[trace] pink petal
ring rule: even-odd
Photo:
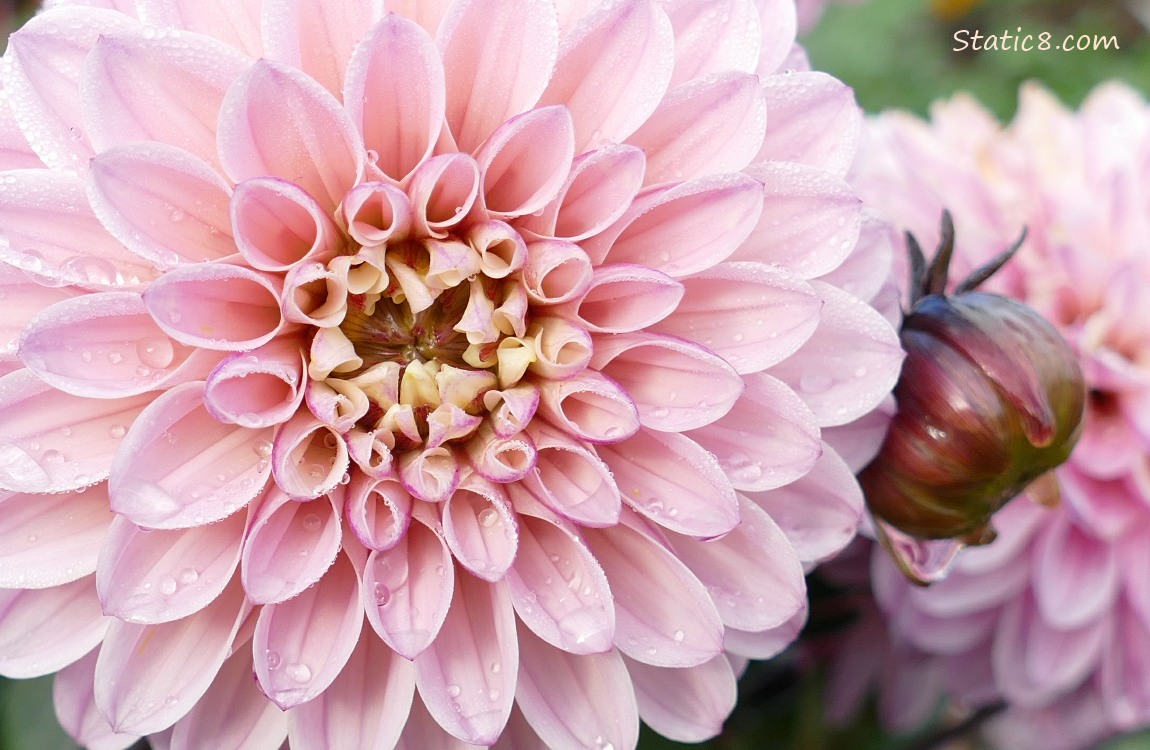
[[[23,169],[39,169],[45,166],[41,160],[33,151],[20,129],[6,97],[0,107],[0,169],[6,170]],[[3,83],[0,79],[0,90],[3,90]]]
[[[678,432],[702,427],[720,418],[730,410],[744,389],[743,381],[727,362],[704,348],[680,339],[644,333],[616,335],[597,344],[591,365],[617,382],[634,401],[643,425],[651,429],[666,432]]]
[[[127,397],[205,376],[219,355],[194,349],[173,341],[155,324],[139,294],[132,292],[106,292],[81,296],[59,302],[43,311],[28,323],[21,338],[18,353],[25,365],[47,383],[67,393],[90,398],[112,398]]]
[[[1058,514],[1038,536],[1034,550],[1033,590],[1036,602],[1043,619],[1055,628],[1070,629],[1083,625],[1108,613],[1114,606],[1120,588],[1120,572],[1115,547],[1106,541],[1097,539],[1073,523],[1066,514]]]
[[[333,262],[330,268],[318,261],[293,266],[284,278],[283,301],[283,315],[289,321],[322,328],[333,328],[341,322],[346,314],[349,293],[347,272],[338,270],[339,266]],[[312,343],[313,361],[318,347],[315,342],[318,337]],[[312,376],[318,379],[323,376]]]
[[[334,498],[328,496],[305,502],[294,501],[274,487],[268,491],[253,520],[244,544],[242,562],[242,582],[249,599],[258,604],[278,603],[290,599],[318,581],[335,561],[340,548],[341,534],[339,512]]]
[[[593,272],[591,281],[586,291],[574,304],[574,312],[578,322],[591,331],[602,333],[620,333],[636,331],[652,326],[672,313],[683,296],[683,285],[661,272],[642,265],[620,264],[599,266]]]
[[[21,269],[35,281],[52,286],[76,285],[89,289],[106,289],[118,287],[134,287],[156,275],[153,267],[126,249],[101,226],[91,208],[81,180],[62,173],[45,170],[21,170],[8,173],[0,190],[0,222],[5,228],[6,243],[0,247],[0,259]]]
[[[252,428],[264,427],[285,422],[297,411],[303,400],[304,369],[305,357],[297,342],[288,337],[279,337],[258,348],[244,352],[237,352],[224,359],[208,376],[204,392],[204,407],[220,422],[233,423]]]
[[[445,93],[443,62],[432,38],[416,24],[398,15],[388,14],[360,41],[349,62],[343,98],[350,117],[363,135],[364,145],[378,155],[374,165],[385,175],[397,181],[402,180],[430,155],[444,123]]]
[[[698,743],[721,734],[723,724],[734,708],[737,698],[737,681],[730,664],[723,654],[700,665],[671,671],[626,659],[627,669],[634,684],[639,715],[646,724],[661,735],[677,742]]]
[[[157,141],[177,147],[214,166],[216,162],[216,123],[226,91],[250,63],[248,58],[227,45],[209,37],[197,35],[155,34],[141,31],[104,35],[95,45],[85,64],[81,85],[83,111],[93,145],[98,152],[128,142]]]
[[[406,193],[387,182],[366,182],[358,185],[347,195],[342,206],[348,231],[352,238],[364,246],[385,245],[389,240],[403,239],[408,235],[412,220],[412,207]]]
[[[727,653],[751,659],[769,659],[779,654],[797,639],[808,619],[808,610],[805,602],[801,609],[787,621],[777,627],[757,632],[744,631],[729,627],[724,630],[723,647]]]
[[[423,701],[417,693],[412,703],[411,711],[401,737],[393,750],[424,750],[430,746],[440,750],[483,750],[481,746],[463,741],[447,733],[437,720],[431,716]]]
[[[234,582],[215,601],[195,616],[157,625],[140,625],[116,621],[110,626],[97,660],[94,683],[96,703],[117,732],[147,734],[167,728],[190,710],[207,690],[229,654],[233,639],[249,610],[239,586]]]
[[[780,627],[806,606],[806,588],[799,557],[782,531],[766,512],[744,498],[739,503],[740,523],[733,531],[718,539],[704,541],[674,534],[668,534],[670,547],[707,588],[724,624],[729,627],[749,631],[759,631]]]
[[[812,412],[792,390],[780,381],[763,372],[743,377],[745,389],[730,411],[714,422],[691,432],[690,437],[715,456],[734,487],[741,490],[765,490],[783,486],[805,475],[822,453],[818,425]]]
[[[574,154],[573,125],[569,112],[563,107],[553,106],[533,110],[513,118],[498,128],[477,152],[476,157],[483,174],[483,191],[486,208],[493,217],[503,219],[523,216],[543,209],[557,194],[568,178]]]
[[[521,514],[519,551],[514,566],[506,573],[507,588],[519,619],[537,636],[547,643],[566,652],[583,655],[607,652],[611,648],[615,625],[615,613],[612,596],[603,570],[571,526],[557,520]]]
[[[468,0],[451,5],[439,28],[437,38],[444,62],[446,81],[446,121],[461,152],[472,152],[504,122],[531,109],[539,99],[555,66],[558,44],[557,19],[553,4],[539,0],[506,0],[502,2]]]
[[[236,246],[247,261],[255,268],[266,271],[284,271],[307,260],[323,260],[343,249],[346,240],[328,212],[305,191],[292,183],[280,178],[253,178],[237,185],[230,204],[231,221],[236,233]]]
[[[538,215],[533,214],[520,218],[519,227],[543,237],[554,237],[574,242],[589,238],[612,224],[627,210],[643,183],[645,156],[641,150],[629,145],[608,143],[597,149],[580,155],[574,160],[569,176],[556,197]]]
[[[428,502],[440,502],[446,499],[458,486],[460,479],[460,466],[454,452],[448,447],[441,446],[436,448],[409,451],[400,457],[398,471],[403,486],[416,498]]]
[[[170,267],[183,263],[219,259],[235,253],[228,210],[231,189],[211,166],[189,152],[162,143],[129,143],[103,152],[90,162],[88,196],[101,223],[134,253],[160,267]]]
[[[30,19],[9,41],[4,85],[13,113],[33,148],[49,167],[81,174],[93,154],[80,105],[79,79],[84,68],[84,61],[100,36],[135,28],[135,21],[121,14],[99,9],[75,7],[57,9]]]
[[[669,91],[659,106],[643,126],[628,139],[629,143],[644,149],[647,163],[645,183],[649,185],[741,170],[749,164],[761,145],[767,122],[766,110],[757,78],[751,74],[727,72],[690,82]]]
[[[466,218],[480,193],[480,169],[475,160],[465,154],[449,153],[433,157],[420,164],[410,175],[406,189],[412,205],[413,226],[417,234],[443,239],[448,236],[448,230]]]
[[[785,67],[785,70],[809,70],[810,65],[806,61],[805,51],[795,41],[798,20],[796,10],[796,3],[785,0],[754,0],[760,13],[762,36],[757,72],[763,79]]]
[[[140,18],[143,23],[156,27],[169,26],[216,38],[254,58],[262,56],[262,41],[260,37],[260,15],[258,6],[238,5],[228,0],[150,0],[138,4]]]
[[[76,661],[100,643],[111,621],[102,615],[91,576],[52,588],[34,590],[14,589],[0,590],[0,673],[7,677],[20,679],[45,675],[59,670]]]
[[[731,259],[777,264],[802,278],[809,279],[826,274],[839,266],[855,246],[861,226],[861,202],[846,182],[820,169],[804,165],[772,162],[751,167],[746,171],[763,183],[763,208],[756,227]]]
[[[91,399],[73,396],[51,388],[29,370],[23,369],[0,378],[0,488],[17,492],[64,492],[83,488],[107,478],[122,437],[138,415],[153,398],[151,394],[120,399]]]
[[[642,194],[616,224],[583,244],[592,259],[608,258],[611,263],[631,263],[648,266],[676,278],[706,270],[730,257],[753,230],[763,208],[763,189],[758,181],[739,173],[697,178],[663,190],[658,189]]]
[[[763,144],[755,161],[794,162],[811,166],[840,177],[845,175],[853,160],[859,141],[862,123],[861,113],[855,101],[853,91],[839,80],[823,72],[797,72],[787,75],[766,77],[763,84],[770,121]]]
[[[888,395],[874,410],[847,424],[821,429],[821,438],[844,459],[853,472],[857,473],[874,459],[881,446],[897,408],[893,396]]]
[[[722,648],[723,628],[719,615],[705,588],[683,563],[664,547],[641,533],[623,525],[607,529],[586,531],[585,536],[588,546],[605,571],[614,597],[616,613],[615,645],[624,654],[634,659],[657,666],[683,667],[701,664],[719,654]]]
[[[462,481],[459,487],[445,502],[443,508],[443,525],[444,537],[455,558],[465,568],[478,577],[491,582],[501,579],[515,560],[519,534],[515,515],[502,487],[473,474]]]
[[[773,522],[777,523],[804,562],[822,561],[837,553],[856,536],[863,513],[863,496],[852,471],[834,451],[824,447],[808,473],[788,484],[767,491],[748,494],[749,498],[768,513]]]
[[[109,489],[112,509],[140,526],[171,529],[188,527],[218,521],[245,506],[261,492],[270,473],[265,446],[272,434],[271,428],[255,430],[218,423],[203,407],[203,382],[178,386],[166,392],[145,409],[127,433],[111,467]]]
[[[504,484],[520,480],[534,468],[537,455],[536,448],[528,435],[521,432],[507,438],[499,437],[488,425],[483,425],[467,443],[465,449],[473,468],[478,475],[491,482]]]
[[[1023,596],[1008,603],[1003,610],[994,640],[992,654],[995,678],[1004,697],[1023,706],[1042,705],[1082,683],[1097,667],[1111,630],[1108,618],[1099,618],[1080,627],[1068,630],[1056,629],[1042,619],[1031,596]]]
[[[330,212],[341,202],[345,194],[363,175],[366,157],[361,139],[339,102],[316,82],[299,71],[267,60],[261,60],[250,66],[228,91],[220,114],[218,140],[220,161],[227,175],[237,182],[260,176],[279,177],[292,182],[305,190]]]
[[[294,708],[289,714],[291,747],[301,750],[322,750],[326,748],[390,748],[398,741],[410,712],[415,685],[415,669],[411,663],[402,658],[368,631],[361,635],[355,650],[335,681],[317,698]]]
[[[373,478],[359,472],[355,472],[347,488],[345,510],[347,520],[352,530],[363,545],[372,550],[384,550],[393,547],[401,541],[409,527],[411,516],[412,498],[395,478]]]
[[[429,648],[415,658],[416,684],[429,712],[443,728],[456,737],[476,744],[489,745],[499,737],[506,723],[515,699],[516,677],[519,665],[519,650],[512,604],[503,587],[491,585],[461,572],[455,587],[455,594],[439,635]]]
[[[56,716],[62,727],[78,743],[91,750],[125,750],[139,739],[135,734],[118,734],[113,731],[107,720],[95,704],[93,678],[99,650],[92,650],[87,656],[63,669],[56,676],[53,687],[53,700]]]
[[[542,305],[558,304],[576,299],[586,291],[592,282],[593,268],[589,258],[576,244],[560,240],[543,240],[528,244],[527,264],[524,269],[523,278],[528,295],[536,302]]]
[[[1138,727],[1150,709],[1150,689],[1145,670],[1150,661],[1150,632],[1145,623],[1124,607],[1118,611],[1116,618],[1116,632],[1106,645],[1098,678],[1101,695],[1107,713],[1120,727]]]
[[[0,262],[0,298],[5,302],[0,308],[0,361],[16,362],[15,352],[19,337],[29,321],[44,309],[55,303],[83,294],[83,290],[67,287],[47,287],[38,283],[20,268]]]
[[[508,721],[498,741],[490,746],[490,750],[549,750],[543,742],[533,728],[529,725],[517,703],[513,708]]]
[[[420,521],[412,523],[396,545],[384,551],[374,551],[369,555],[363,574],[363,589],[367,618],[378,635],[404,658],[413,659],[427,648],[437,637],[452,600],[455,582],[451,554],[442,536]]]
[[[874,302],[876,297],[891,280],[894,247],[903,247],[894,227],[872,216],[863,215],[858,240],[847,258],[836,268],[819,279],[833,285],[862,300]]]
[[[95,572],[97,555],[114,516],[108,510],[107,484],[101,483],[75,493],[43,494],[16,494],[0,493],[0,586],[7,588],[45,588],[59,586]]]
[[[509,485],[508,490],[513,496],[526,494],[560,515],[585,526],[596,527],[611,526],[618,522],[621,510],[621,496],[609,469],[591,446],[563,432],[537,421],[532,423],[529,429],[538,451],[535,469],[521,482]]]
[[[241,266],[224,263],[203,263],[181,267],[169,272],[148,287],[144,294],[146,307],[158,326],[171,336],[188,345],[216,350],[231,351],[253,349],[270,341],[284,325],[284,318],[280,308],[278,280]]]
[[[628,0],[620,3],[600,7],[583,18],[564,39],[554,73],[540,101],[540,105],[565,104],[570,111],[575,124],[576,153],[581,153],[606,141],[622,142],[640,126],[656,108],[668,86],[674,64],[674,43],[672,27],[664,12],[650,0]]]
[[[815,333],[796,354],[772,368],[770,373],[792,387],[813,411],[821,427],[845,424],[870,411],[889,393],[898,377],[904,355],[894,329],[880,314],[868,305],[836,288],[814,280],[811,284],[825,303]]]
[[[362,629],[364,611],[356,572],[346,557],[341,555],[321,580],[294,598],[281,603],[265,605],[260,612],[252,642],[256,677],[268,698],[282,708],[287,709],[311,700],[323,692],[339,674],[355,647]]]
[[[239,648],[225,663],[204,695],[187,714],[176,723],[172,732],[170,750],[197,750],[201,748],[243,748],[247,750],[277,750],[287,737],[288,717],[261,693],[252,678],[253,664],[250,648]]]
[[[635,694],[632,688],[627,666],[616,651],[586,655],[572,655],[543,641],[521,626],[518,631],[521,654],[519,677],[516,689],[516,701],[525,718],[546,746],[554,748],[635,747],[639,730]]]
[[[314,3],[297,0],[290,0],[266,5],[261,18],[267,58],[286,64],[303,71],[337,97],[344,91],[344,74],[362,31],[372,25],[379,18],[371,4],[356,0],[329,0],[323,3]]]
[[[723,0],[717,3],[712,0],[687,0],[671,4],[667,11],[674,28],[676,58],[672,85],[677,85],[701,76],[733,70],[753,74],[759,61],[763,37],[759,13],[753,0]],[[769,54],[773,50],[765,49],[763,54]]]
[[[97,591],[105,613],[133,623],[156,624],[194,615],[220,595],[230,580],[240,560],[240,547],[247,524],[247,515],[238,513],[215,524],[177,530],[143,530],[119,516],[113,524],[100,557],[96,580]]]
[[[652,330],[696,341],[725,359],[741,374],[759,371],[781,361],[799,349],[817,328],[822,302],[809,284],[778,267],[757,263],[727,262],[682,280],[684,291],[683,299],[669,316],[653,325]]]
[[[271,458],[273,475],[278,486],[288,495],[294,498],[316,498],[334,489],[348,470],[350,463],[346,445],[341,435],[319,421],[309,411],[301,410],[277,433]]]
[[[677,433],[663,433],[644,428],[623,444],[599,447],[600,456],[611,469],[626,504],[665,528],[690,536],[710,538],[729,532],[739,523],[740,516],[735,492],[715,458],[690,439]]]
[[[628,395],[615,382],[596,372],[587,370],[565,381],[544,381],[541,386],[540,414],[572,436],[592,443],[609,443],[624,440],[637,432],[640,426],[637,409]]]

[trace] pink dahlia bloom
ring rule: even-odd
[[[632,748],[640,719],[676,740],[715,735],[735,700],[735,677],[747,657],[768,657],[791,641],[806,614],[802,566],[836,553],[856,531],[862,500],[851,470],[876,450],[884,418],[869,414],[891,389],[902,356],[892,326],[868,302],[882,287],[890,251],[845,182],[861,123],[849,89],[826,75],[791,70],[795,14],[790,2],[469,0],[453,2],[245,2],[88,0],[56,3],[12,36],[2,78],[0,208],[4,346],[0,414],[0,673],[19,678],[56,672],[56,709],[63,726],[89,748],[120,748],[147,734],[158,747],[205,748],[450,747]]]
[[[953,212],[957,228],[956,278],[1010,244],[1025,225],[1029,236],[1014,260],[989,282],[990,288],[1026,302],[1055,324],[1077,352],[1089,389],[1084,434],[1068,462],[1057,471],[1062,503],[1052,510],[1020,498],[994,518],[1000,538],[990,546],[964,552],[948,579],[925,590],[908,585],[881,554],[874,559],[873,585],[895,640],[915,647],[918,657],[947,661],[943,682],[951,693],[980,701],[1000,697],[1010,704],[1002,747],[1081,747],[1091,738],[1150,723],[1150,299],[1144,291],[1150,287],[1150,107],[1138,94],[1116,83],[1099,87],[1076,114],[1065,109],[1040,87],[1023,88],[1017,118],[1005,129],[978,105],[963,96],[936,106],[929,124],[899,113],[881,116],[870,126],[870,148],[855,181],[862,197],[929,246],[937,239],[937,219],[944,205]],[[1031,722],[1050,731],[1027,730]]]

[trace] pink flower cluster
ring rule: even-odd
[[[53,674],[60,723],[88,748],[124,748],[144,734],[159,748],[470,747],[631,748],[641,719],[665,736],[694,742],[717,733],[735,701],[735,678],[748,658],[768,658],[792,640],[805,618],[804,568],[835,553],[855,535],[863,504],[853,472],[875,452],[902,355],[891,323],[871,305],[889,276],[890,249],[845,181],[861,125],[850,90],[829,76],[804,70],[791,0],[418,0],[91,0],[53,3],[11,38],[0,84],[0,672],[13,678]]]
[[[888,670],[887,686],[899,693],[937,696],[941,690],[971,705],[1005,699],[1010,709],[994,728],[1004,747],[1078,748],[1106,734],[1150,724],[1150,297],[1144,291],[1150,287],[1150,106],[1132,90],[1114,83],[1098,87],[1076,113],[1066,110],[1047,92],[1031,85],[1022,89],[1018,116],[1004,129],[979,105],[962,96],[935,106],[929,123],[896,112],[877,117],[869,127],[870,147],[853,180],[864,200],[929,247],[936,241],[938,216],[945,206],[953,213],[957,229],[956,279],[1011,243],[1025,225],[1029,235],[1015,259],[988,283],[990,289],[1026,302],[1055,324],[1078,354],[1089,391],[1084,434],[1068,462],[1057,471],[1062,503],[1052,510],[1020,497],[994,518],[999,537],[992,545],[963,552],[948,579],[925,590],[908,585],[880,553],[873,560],[872,582],[900,667]],[[912,709],[901,716],[904,724],[915,718]]]

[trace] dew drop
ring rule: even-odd
[[[386,606],[391,600],[392,592],[384,583],[376,583],[373,590],[375,603],[379,606]]]
[[[491,508],[488,508],[479,513],[478,518],[479,522],[483,527],[488,528],[492,527],[498,520],[498,512]]]
[[[195,569],[188,567],[190,568],[185,568],[179,572],[178,576],[179,582],[183,585],[189,585],[195,583],[198,579],[199,574]]]
[[[673,638],[676,643],[682,643],[685,639],[685,635],[684,631],[680,630],[676,630],[673,635]]]
[[[309,532],[314,532],[320,529],[321,525],[321,518],[316,514],[312,513],[305,516],[302,523],[305,530]]]
[[[174,357],[174,348],[172,343],[167,337],[159,336],[151,336],[140,340],[136,345],[136,354],[141,363],[152,369],[161,369],[170,365]]]
[[[447,685],[446,691],[449,696],[453,698],[458,696],[462,693],[460,686],[455,684]]]
[[[177,223],[181,221],[186,217],[186,213],[181,209],[177,208],[170,212],[169,216],[169,220],[174,223]]]
[[[81,352],[80,356],[83,362],[88,363],[92,361],[93,357],[91,352],[87,350]]]
[[[493,702],[498,701],[501,695],[500,691],[496,689],[493,689],[488,692],[487,696],[489,701]]]
[[[177,581],[172,576],[164,576],[159,582],[158,589],[162,595],[169,596],[173,594],[177,591],[178,587]]]
[[[289,678],[296,683],[303,684],[311,680],[312,672],[308,666],[302,663],[291,663],[286,668],[286,673]]]
[[[253,444],[253,450],[259,457],[266,458],[270,456],[272,452],[273,446],[271,442],[267,440],[260,440]]]
[[[742,342],[745,338],[744,334],[740,333],[735,333],[733,336],[733,340],[736,342]]]
[[[829,376],[818,373],[808,373],[801,376],[799,383],[799,387],[805,392],[814,394],[826,392],[832,386],[834,381]]]
[[[64,462],[65,458],[63,454],[59,451],[54,449],[49,449],[44,452],[41,457],[42,461],[47,464],[59,465]]]
[[[495,661],[490,665],[490,669],[491,673],[496,674],[500,673],[502,669],[501,662]]]
[[[115,439],[121,439],[126,433],[126,429],[123,425],[115,424],[110,427],[108,431],[109,436]]]
[[[266,662],[269,669],[273,670],[278,668],[282,664],[282,659],[278,652],[270,650],[265,652]]]
[[[855,378],[860,378],[865,377],[868,372],[866,366],[860,366],[855,369],[854,374]]]

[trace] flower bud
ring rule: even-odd
[[[871,512],[881,521],[916,539],[955,539],[964,544],[983,544],[993,539],[990,516],[1037,478],[1067,460],[1079,436],[1085,399],[1085,382],[1073,351],[1049,322],[1027,306],[1007,297],[970,290],[1002,265],[1022,241],[960,285],[952,296],[942,293],[953,235],[944,216],[943,243],[931,269],[924,269],[917,246],[909,239],[917,288],[913,305],[903,322],[900,337],[907,355],[895,393],[899,408],[878,457],[859,475]]]

